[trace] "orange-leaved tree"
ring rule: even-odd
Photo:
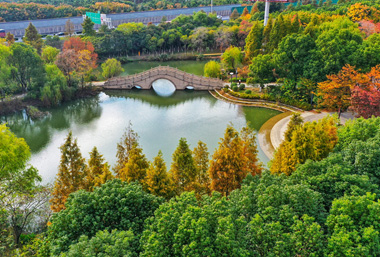
[[[341,112],[347,110],[351,103],[351,89],[363,80],[363,76],[357,72],[353,66],[347,65],[336,75],[327,75],[328,80],[318,84],[318,94],[321,98],[319,102],[320,106],[324,107],[330,110],[337,110],[339,119]]]
[[[243,137],[240,136],[238,131],[236,131],[230,124],[226,129],[224,136],[219,144],[218,148],[213,155],[208,172],[211,180],[211,189],[223,193],[226,197],[234,190],[240,187],[243,180],[247,175],[249,173],[255,175],[261,172],[261,166],[257,162],[257,149],[255,143],[255,137],[250,133],[254,133],[247,128],[242,130]]]
[[[50,200],[51,208],[54,212],[58,212],[65,208],[65,204],[69,194],[78,190],[86,188],[86,178],[87,174],[85,160],[82,156],[79,148],[77,144],[77,140],[73,138],[71,130],[66,139],[64,144],[60,147],[62,155],[56,180],[55,181],[53,190],[52,195],[52,199]]]

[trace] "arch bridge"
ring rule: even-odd
[[[177,91],[178,90],[184,90],[188,88],[191,88],[195,90],[206,90],[221,89],[224,84],[222,80],[214,78],[209,78],[188,73],[172,67],[166,66],[159,66],[137,74],[112,78],[106,81],[103,86],[104,89],[131,89],[135,87],[139,87],[142,89],[151,89],[153,82],[159,79],[165,79],[173,83]]]

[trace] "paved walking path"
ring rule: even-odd
[[[264,140],[259,140],[260,145],[263,150],[270,160],[273,156],[274,152],[279,146],[284,139],[284,135],[291,117],[291,113],[288,113],[288,115],[283,115],[287,117],[285,117],[276,122],[271,129],[267,127],[267,134],[269,129],[270,129],[270,136],[269,140],[271,145]],[[319,120],[325,117],[335,113],[329,112],[316,113],[314,112],[302,112],[301,116],[305,122],[310,122]],[[345,124],[347,120],[354,119],[354,117],[350,112],[342,113],[340,119],[342,124]],[[265,135],[261,135],[261,137],[265,137]],[[260,132],[266,132],[260,130]]]

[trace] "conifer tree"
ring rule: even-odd
[[[257,13],[259,12],[258,6],[258,2],[256,1],[252,7],[250,14],[252,16]]]
[[[65,204],[69,194],[78,190],[86,188],[85,187],[86,167],[85,160],[82,156],[79,148],[77,144],[77,140],[73,138],[71,130],[66,139],[64,144],[60,148],[62,153],[61,158],[60,164],[57,176],[54,186],[52,194],[51,204],[51,208],[54,212],[58,212],[65,208]]]
[[[135,143],[129,152],[128,162],[125,165],[120,171],[118,175],[121,180],[124,181],[130,182],[137,181],[141,183],[144,187],[144,180],[146,176],[146,172],[149,166],[149,164],[144,154],[142,148],[137,144],[139,143]]]
[[[117,145],[117,155],[116,153],[117,161],[116,165],[114,168],[115,174],[116,172],[116,177],[119,177],[119,173],[120,171],[125,165],[128,161],[129,157],[129,153],[134,145],[139,143],[138,142],[139,137],[138,135],[132,128],[132,124],[133,123],[129,122],[128,126],[120,141]]]
[[[299,14],[295,14],[295,15],[291,21],[291,24],[290,33],[298,33],[300,29],[301,26],[300,21],[298,15]]]
[[[240,16],[236,8],[235,8],[231,14],[230,17],[231,20],[235,20],[239,18]]]
[[[319,0],[318,7],[322,7],[323,5],[324,0]]]
[[[242,13],[241,17],[244,17],[249,14],[247,7],[245,7]]]
[[[209,153],[206,144],[201,141],[199,141],[197,147],[194,148],[193,152],[193,156],[194,162],[196,169],[196,174],[194,186],[193,186],[197,194],[197,195],[201,195],[210,193],[210,179],[208,174],[209,162]]]
[[[173,184],[167,172],[166,165],[163,158],[161,150],[160,150],[157,155],[154,159],[153,163],[151,163],[149,168],[148,168],[146,177],[144,182],[146,186],[147,191],[154,195],[163,197],[167,199],[173,196]]]
[[[264,28],[262,23],[258,21],[254,21],[251,30],[246,39],[246,44],[245,49],[246,59],[250,62],[253,57],[257,56],[260,52],[262,44],[263,34],[263,32]]]
[[[94,27],[94,22],[92,22],[92,20],[88,17],[86,17],[82,24],[81,23],[83,30],[83,34],[86,36],[95,36],[96,34],[96,32],[93,27]]]
[[[273,19],[269,18],[268,21],[268,22],[263,31],[263,44],[265,51],[265,53],[268,53],[268,44],[270,40],[270,37],[271,31],[273,27]]]
[[[246,166],[244,169],[246,170],[254,176],[254,175],[261,174],[262,170],[262,166],[259,162],[258,155],[257,157],[258,152],[256,142],[256,137],[254,132],[250,127],[246,126],[244,127],[243,127],[240,133],[242,141],[243,150],[243,154],[246,159]]]
[[[86,181],[86,188],[84,188],[88,191],[93,191],[95,186],[99,186],[104,183],[108,180],[113,178],[113,176],[109,169],[109,165],[104,162],[103,154],[102,156],[98,151],[96,147],[94,147],[92,151],[90,153],[90,159],[88,162],[88,167]]]
[[[227,196],[234,190],[240,187],[242,181],[246,176],[248,172],[245,168],[246,168],[246,158],[244,155],[243,144],[238,132],[231,126],[228,126],[225,132],[224,137],[220,143],[218,149],[214,153],[210,165],[208,172],[211,180],[211,189],[223,193],[223,195]]]
[[[303,123],[303,118],[302,118],[300,113],[293,113],[287,127],[287,129],[284,136],[286,141],[291,141],[292,135],[295,129]]]
[[[196,169],[192,155],[192,153],[189,147],[185,138],[181,138],[179,141],[179,144],[172,156],[173,160],[170,171],[175,186],[175,190],[177,194],[181,194],[183,191],[191,189],[192,185],[195,180],[196,173]]]
[[[268,48],[268,52],[273,52],[276,48],[277,50],[278,45],[283,37],[284,37],[286,32],[286,28],[283,16],[281,15],[279,15],[277,19],[275,21],[272,29],[270,32],[270,38],[269,40],[267,50]]]
[[[40,53],[41,55],[41,51],[43,44],[43,42],[41,36],[38,32],[35,26],[31,23],[29,23],[29,25],[25,30],[24,42],[30,45],[36,49],[39,55]]]
[[[270,172],[277,174],[283,173],[289,175],[296,169],[297,165],[305,163],[308,159],[316,161],[322,160],[324,158],[330,153],[338,141],[336,122],[336,119],[332,117],[327,117],[317,122],[308,122],[300,126],[296,126],[294,130],[291,134],[291,139],[289,142],[286,138],[277,150],[272,161],[270,168]]]

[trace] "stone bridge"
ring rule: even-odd
[[[106,89],[131,89],[135,87],[139,87],[142,89],[151,89],[153,82],[159,79],[165,79],[173,83],[173,84],[177,90],[184,90],[188,88],[191,88],[195,90],[206,90],[221,89],[223,86],[223,81],[219,79],[203,77],[187,73],[176,68],[171,67],[167,66],[159,66],[137,74],[127,76],[117,77],[110,79],[104,83],[103,88]]]

